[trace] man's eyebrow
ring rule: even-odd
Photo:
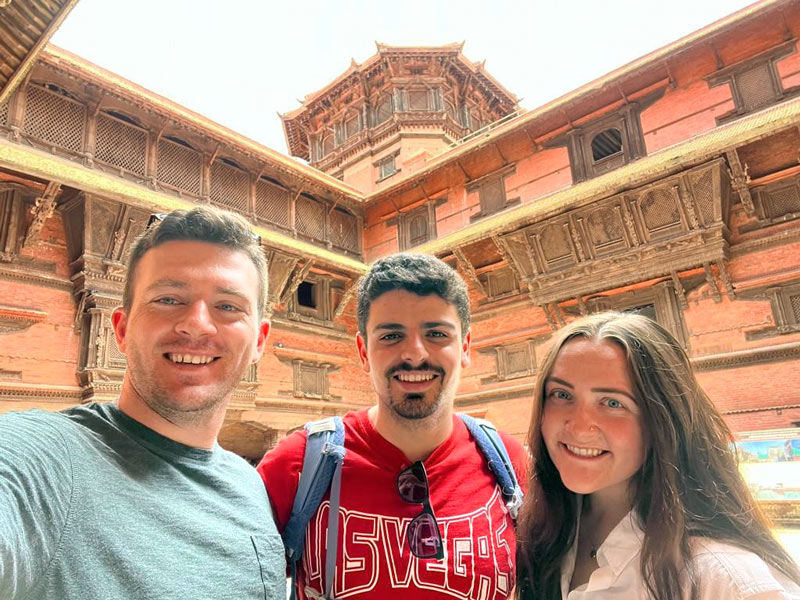
[[[241,299],[249,303],[250,299],[248,295],[241,291],[234,288],[224,287],[216,287],[215,290],[218,293],[226,295],[231,295]]]
[[[187,282],[179,280],[164,278],[166,279],[161,279],[154,282],[147,287],[147,291],[163,287],[169,288],[186,289],[189,285]]]
[[[430,328],[446,328],[454,330],[457,328],[452,322],[446,321],[431,321],[423,323],[423,328],[429,329]]]
[[[377,324],[372,328],[375,330],[390,330],[395,331],[404,330],[405,326],[401,324],[388,322],[389,323],[381,323]]]

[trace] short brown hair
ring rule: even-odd
[[[210,207],[198,207],[187,211],[179,210],[167,214],[157,220],[134,242],[128,262],[127,274],[123,294],[123,308],[127,311],[131,308],[136,267],[147,251],[170,241],[197,241],[222,245],[242,252],[248,256],[256,268],[258,275],[258,316],[262,316],[265,309],[268,286],[268,269],[267,262],[258,237],[253,233],[247,220],[238,214]]]

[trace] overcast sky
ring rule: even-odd
[[[752,3],[739,0],[534,0],[524,1],[355,0],[147,0],[81,0],[52,38],[52,42],[281,152],[288,151],[278,114],[298,107],[298,99],[321,88],[348,68],[352,57],[360,63],[376,52],[375,41],[396,45],[436,45],[465,41],[464,56],[475,62],[486,60],[486,69],[510,91],[520,97],[523,108],[533,109],[606,73]]]

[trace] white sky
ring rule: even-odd
[[[463,53],[475,63],[485,59],[487,70],[529,109],[539,106],[641,56],[752,3],[745,0],[474,0],[280,0],[81,0],[52,39],[53,43],[281,152],[288,151],[278,114],[298,107],[298,99],[323,87],[349,67],[351,57],[360,63],[376,52],[375,41],[396,45],[436,45],[466,41]]]

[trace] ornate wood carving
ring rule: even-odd
[[[286,304],[296,291],[299,286],[303,281],[313,265],[313,261],[308,259],[303,266],[293,274],[290,282],[280,299],[280,304]]]
[[[281,302],[286,285],[299,260],[297,257],[291,256],[275,251],[268,251],[267,258],[269,273],[269,280],[267,304],[265,308],[265,314],[269,315],[273,312],[275,304]]]
[[[686,292],[676,271],[672,271],[670,275],[675,291],[677,295],[678,301],[682,310],[686,310],[688,308],[688,304],[686,296]]]
[[[715,263],[717,267],[720,277],[726,290],[728,296],[731,300],[735,299],[735,290],[726,268],[724,260],[716,260]]]
[[[747,164],[743,165],[740,161],[736,149],[726,151],[726,156],[728,160],[728,174],[730,178],[732,187],[738,195],[747,216],[755,216],[755,206],[748,186],[750,179],[747,173]]]
[[[332,320],[339,318],[350,301],[355,296],[363,276],[361,276],[350,282],[346,288],[345,291],[336,307],[332,316]]]
[[[715,302],[720,303],[722,299],[716,280],[712,271],[711,266],[708,262],[704,262],[703,266],[706,278],[706,281],[708,284]]]
[[[41,197],[36,198],[34,206],[32,209],[33,219],[27,230],[22,246],[29,247],[39,240],[39,235],[46,221],[51,218],[55,211],[57,201],[57,197],[61,188],[61,184],[54,182],[49,182],[44,193]]]
[[[650,278],[661,277],[724,259],[728,245],[725,234],[730,201],[730,184],[722,159],[718,159],[617,196],[613,196],[499,237],[511,260],[528,286],[534,303],[539,306],[630,284]]]
[[[472,264],[464,255],[462,250],[459,248],[454,248],[453,253],[456,258],[458,264],[467,277],[483,295],[488,295]]]

